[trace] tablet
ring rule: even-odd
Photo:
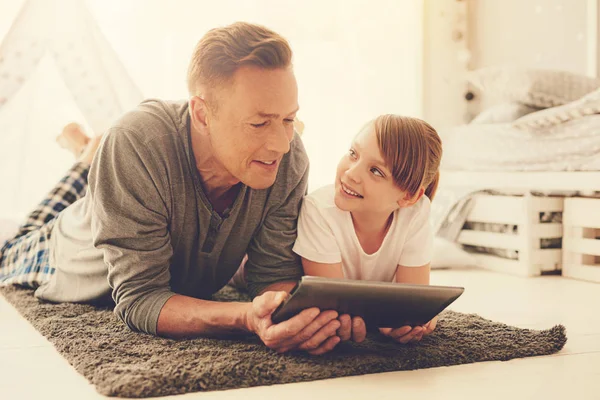
[[[340,314],[348,314],[362,317],[365,321],[366,325],[372,327],[386,327],[395,328],[407,325],[413,326],[427,323],[458,298],[465,289],[461,287],[392,283],[328,278],[309,276],[303,276],[292,291],[290,296],[272,313],[272,322],[277,323],[287,320],[306,308],[317,307],[321,310],[336,310]]]

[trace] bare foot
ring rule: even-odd
[[[79,157],[90,140],[90,139],[82,130],[80,126],[76,123],[70,123],[64,127],[61,134],[57,136],[56,140],[60,147],[64,148],[70,151],[75,157]]]
[[[91,165],[93,158],[97,151],[102,139],[102,135],[98,135],[100,136],[95,136],[89,139],[88,143],[86,144],[78,158],[78,162],[87,163],[85,164]]]

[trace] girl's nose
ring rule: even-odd
[[[358,163],[355,163],[349,167],[346,171],[345,174],[348,179],[355,183],[361,183],[360,174],[357,167]]]

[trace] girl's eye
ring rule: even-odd
[[[267,125],[267,124],[266,120],[265,122],[258,124],[252,124],[250,125],[254,127],[255,128],[259,128],[263,127]]]
[[[350,149],[349,152],[349,156],[354,159],[356,158],[356,152],[352,149]]]
[[[372,168],[371,171],[374,175],[381,177],[385,177],[384,176],[377,168]]]

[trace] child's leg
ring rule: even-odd
[[[87,176],[92,159],[95,154],[100,142],[100,137],[96,137],[91,139],[83,132],[77,124],[71,123],[64,127],[61,134],[56,138],[61,147],[65,148],[72,152],[77,159],[77,163],[70,169],[66,175],[49,193],[33,212],[29,214],[25,222],[20,228],[13,240],[28,233],[40,228],[57,216],[59,212],[83,196],[87,185]]]
[[[66,126],[58,140],[62,141],[61,146],[69,148],[77,158],[77,163],[70,169],[66,175],[29,216],[16,235],[10,240],[4,243],[0,249],[0,285],[17,284],[35,288],[48,280],[55,270],[49,266],[49,241],[56,216],[67,207],[85,195],[90,164],[100,143],[100,137],[88,138],[74,123]]]
[[[49,241],[56,216],[67,207],[85,194],[89,165],[77,162],[59,183],[29,216],[26,222],[19,230],[15,237],[4,244],[0,250],[0,286],[11,284],[17,284],[34,288],[47,281],[55,270],[49,266]]]
[[[25,222],[19,229],[13,240],[27,234],[32,231],[39,229],[53,219],[63,210],[68,206],[84,196],[87,186],[87,179],[89,168],[87,164],[77,162],[40,203],[34,211],[30,213]]]

